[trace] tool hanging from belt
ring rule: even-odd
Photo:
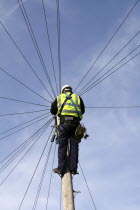
[[[55,116],[55,125],[53,126],[55,129],[54,133],[51,139],[51,142],[54,142],[55,141],[57,145],[58,143],[58,129],[57,120]]]
[[[89,138],[89,136],[86,131],[87,131],[86,126],[85,128],[84,124],[81,124],[79,123],[75,131],[75,137],[76,141],[80,143],[82,138],[87,139],[88,136]]]

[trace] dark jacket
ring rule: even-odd
[[[54,115],[56,115],[58,110],[57,105],[57,97],[55,100],[51,105],[51,107],[50,112]],[[86,113],[85,112],[85,106],[83,101],[81,97],[79,96],[80,99],[81,109],[82,114]]]

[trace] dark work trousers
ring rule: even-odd
[[[58,148],[58,169],[63,172],[65,170],[66,160],[67,149],[68,145],[68,141],[70,141],[70,153],[69,158],[70,170],[77,170],[78,162],[78,157],[79,145],[77,141],[76,141],[74,137],[76,126],[77,128],[77,124],[73,123],[69,124],[60,125],[60,128],[58,140],[59,145]]]

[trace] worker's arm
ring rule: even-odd
[[[51,114],[56,115],[58,110],[57,105],[57,97],[55,100],[51,105],[51,109],[50,110]]]
[[[85,112],[85,106],[83,101],[81,97],[79,95],[80,99],[81,109],[82,114],[86,113]]]

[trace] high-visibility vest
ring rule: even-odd
[[[73,93],[71,96],[71,97],[73,101],[76,106],[76,108],[75,108],[70,99],[67,100],[62,110],[61,115],[68,115],[76,117],[80,117],[80,119],[82,119],[82,115],[80,101],[80,97],[77,95]],[[59,115],[60,113],[61,107],[63,104],[66,98],[67,97],[65,93],[60,94],[57,98],[57,104],[58,110],[57,114]],[[70,95],[70,92],[67,92],[67,95]],[[75,109],[77,108],[77,110]],[[79,113],[79,115],[77,114]],[[78,113],[77,112],[78,110]]]

